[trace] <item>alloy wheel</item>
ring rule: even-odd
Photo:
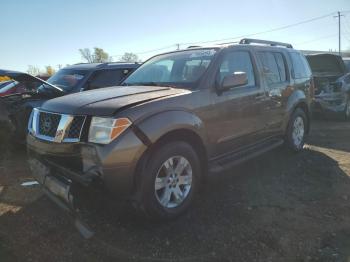
[[[181,156],[173,156],[166,160],[161,166],[157,173],[154,187],[155,191],[155,195],[158,201],[163,207],[168,208],[175,208],[181,205],[185,200],[189,194],[192,186],[192,168],[190,163],[185,157]]]

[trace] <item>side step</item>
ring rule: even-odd
[[[260,144],[257,146],[251,147],[245,150],[239,151],[214,160],[210,163],[209,172],[210,175],[214,175],[224,171],[227,169],[231,168],[236,165],[256,157],[264,153],[282,145],[284,143],[283,139],[275,139],[273,140],[269,140]]]

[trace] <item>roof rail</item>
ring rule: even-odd
[[[187,49],[196,48],[202,47],[200,46],[192,45],[194,46],[188,46]]]
[[[254,43],[259,44],[263,44],[273,46],[282,46],[288,48],[293,48],[292,44],[279,42],[265,40],[253,39],[245,38],[240,40],[239,44],[252,44]]]

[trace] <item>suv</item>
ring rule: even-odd
[[[3,127],[8,126],[15,131],[15,137],[19,142],[24,141],[27,129],[27,125],[30,114],[33,108],[41,106],[46,100],[72,93],[105,87],[115,86],[119,85],[124,78],[131,72],[135,70],[139,65],[135,63],[91,63],[87,64],[78,64],[66,67],[60,70],[46,81],[26,73],[4,70],[0,70],[0,76],[6,76],[15,80],[15,85],[11,87],[10,93],[7,89],[6,95],[1,95],[0,89],[0,97],[2,97],[0,101],[0,119],[5,119],[6,123]]]
[[[169,219],[177,216],[188,209],[202,180],[209,174],[215,174],[285,143],[290,148],[295,151],[301,150],[310,125],[311,71],[305,58],[289,44],[259,40],[243,39],[239,44],[208,47],[197,47],[158,55],[148,60],[127,78],[119,89],[108,88],[75,94],[51,100],[33,110],[29,124],[29,132],[27,139],[29,161],[33,176],[41,183],[47,194],[58,203],[72,208],[80,187],[101,188],[105,191],[126,196],[148,217],[156,219]]]

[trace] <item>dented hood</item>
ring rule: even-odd
[[[121,109],[141,103],[164,97],[183,93],[190,91],[176,88],[152,86],[122,86],[120,87],[115,87],[105,88],[72,94],[46,101],[42,106],[41,109],[52,112],[56,112],[60,113],[69,114],[95,115],[102,116],[111,116]]]

